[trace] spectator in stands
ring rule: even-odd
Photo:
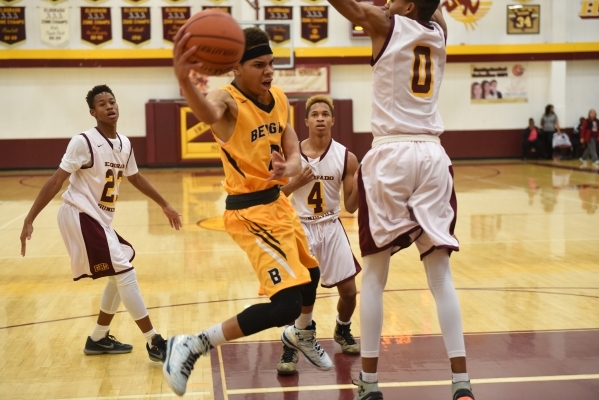
[[[571,137],[571,141],[573,149],[573,152],[572,157],[575,158],[579,157],[581,145],[581,134],[582,126],[585,120],[585,117],[580,117],[579,122],[579,124],[573,128],[572,136]]]
[[[596,143],[599,136],[599,121],[595,110],[591,109],[589,112],[588,117],[583,123],[581,131],[581,143],[586,143],[587,147],[584,152],[580,159],[581,162],[586,165],[589,153],[593,161],[593,166],[599,166],[599,159],[597,155]]]
[[[540,135],[540,139],[543,146],[544,157],[547,159],[552,159],[552,146],[553,134],[556,132],[561,132],[557,115],[555,114],[553,105],[550,104],[546,106],[545,111],[540,121],[541,130]]]
[[[564,132],[557,132],[553,134],[552,144],[553,150],[553,156],[554,162],[565,158],[570,158],[572,151],[572,145],[569,136]]]
[[[530,117],[529,122],[529,126],[524,130],[523,135],[522,152],[522,156],[523,160],[526,160],[529,152],[531,149],[535,149],[535,158],[538,158],[540,156],[541,146],[539,135],[539,129],[535,126],[534,119]]]

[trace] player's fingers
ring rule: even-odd
[[[179,29],[176,34],[174,38],[174,43],[178,43],[178,42],[184,34],[184,30],[183,29]]]

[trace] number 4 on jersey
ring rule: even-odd
[[[322,196],[323,190],[323,185],[321,181],[316,181],[308,196],[307,202],[309,206],[313,208],[315,214],[319,214],[324,212],[324,203],[325,203],[323,195]]]

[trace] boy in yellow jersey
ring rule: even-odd
[[[226,178],[224,186],[228,194],[224,222],[226,230],[248,255],[270,303],[252,305],[239,314],[196,335],[178,335],[168,341],[166,358],[163,370],[166,380],[175,393],[181,396],[185,393],[187,381],[197,358],[223,343],[295,320],[295,325],[285,329],[281,337],[285,344],[302,352],[313,365],[322,370],[332,369],[332,361],[315,339],[315,324],[311,318],[320,274],[317,261],[310,254],[308,242],[298,217],[286,196],[280,196],[280,186],[287,183],[287,178],[298,174],[301,169],[299,148],[297,136],[290,124],[288,100],[280,88],[273,86],[273,57],[267,33],[257,28],[246,28],[246,48],[240,63],[233,70],[235,77],[232,83],[205,96],[196,89],[189,79],[189,71],[197,66],[187,60],[196,50],[195,46],[186,51],[182,50],[190,36],[180,31],[175,40],[174,57],[175,73],[189,106],[200,120],[210,125],[220,149]]]

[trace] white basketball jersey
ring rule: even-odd
[[[438,136],[445,130],[437,106],[438,96],[446,61],[446,45],[443,31],[437,23],[431,22],[425,25],[412,19],[396,15],[391,20],[390,32],[385,45],[376,60],[372,59],[373,71],[373,87],[372,132],[375,138],[379,136],[405,134],[427,134]]]
[[[94,128],[82,133],[87,140],[91,155],[91,165],[83,167],[70,175],[70,184],[62,197],[65,202],[72,205],[107,226],[111,224],[113,218],[121,180],[132,151],[132,147],[128,138],[117,134],[120,144],[120,149],[116,148],[108,139]]]
[[[294,191],[291,198],[291,202],[299,217],[302,223],[312,223],[324,221],[337,218],[340,211],[340,191],[347,167],[348,150],[342,145],[332,139],[329,146],[319,158],[312,159],[301,153],[302,168],[310,166],[315,177],[315,180]]]

